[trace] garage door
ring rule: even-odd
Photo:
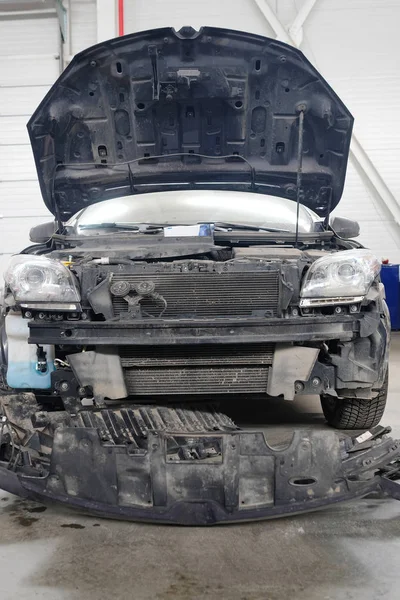
[[[31,227],[45,220],[49,215],[42,201],[32,154],[26,129],[26,123],[34,110],[60,73],[60,38],[59,25],[55,12],[36,13],[26,16],[22,13],[12,16],[0,17],[0,277],[11,255],[29,244],[28,234]]]

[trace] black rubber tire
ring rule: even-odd
[[[321,403],[324,415],[329,425],[339,429],[369,429],[377,425],[380,421],[384,413],[388,394],[388,374],[387,374],[383,385],[377,396],[371,400],[362,400],[353,398],[343,399],[339,399],[327,396],[321,396]]]

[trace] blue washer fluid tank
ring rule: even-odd
[[[381,280],[385,287],[386,299],[390,314],[391,320],[391,326],[392,330],[400,330],[400,293],[399,270],[399,265],[383,264],[381,270]]]
[[[49,389],[51,386],[51,372],[55,370],[54,362],[55,354],[54,346],[50,345],[44,345],[43,349],[46,354],[47,369],[44,373],[37,370],[37,346],[34,344],[28,344],[29,331],[28,320],[23,318],[20,314],[8,314],[5,319],[5,323],[8,345],[8,352],[7,383],[10,387],[18,389]]]

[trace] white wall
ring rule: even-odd
[[[58,22],[55,11],[44,10],[41,14],[29,13],[23,18],[19,15],[0,13],[0,275],[8,263],[11,254],[22,250],[29,242],[28,236],[30,228],[48,218],[48,212],[42,201],[26,126],[27,121],[60,72],[60,38]]]
[[[316,65],[347,105],[355,117],[354,132],[396,199],[400,204],[400,117],[398,105],[400,98],[400,79],[399,72],[400,38],[398,34],[398,24],[400,20],[400,1],[394,0],[318,0],[305,25],[302,49],[311,61]],[[336,212],[359,220],[361,225],[360,241],[371,247],[380,257],[388,257],[394,262],[400,262],[400,235],[398,227],[377,194],[367,188],[351,162],[349,168],[344,197]]]
[[[67,7],[69,11],[70,39],[70,54],[74,55],[88,47],[97,43],[97,28],[96,5],[96,0],[69,0],[69,7]],[[108,0],[111,4],[114,0]]]
[[[125,0],[125,33],[160,27],[169,26],[179,30],[182,26],[189,25],[196,29],[205,25],[229,28],[248,31],[267,36],[273,35],[273,31],[262,16],[259,9],[253,0],[204,0],[200,1],[190,0]]]

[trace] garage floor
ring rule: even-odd
[[[0,492],[0,597],[24,599],[135,600],[190,600],[194,599],[267,600],[303,599],[312,600],[366,600],[378,598],[388,600],[399,598],[400,530],[400,502],[373,497],[311,514],[260,523],[208,528],[190,528],[144,525],[84,517],[60,508],[47,508]],[[311,398],[293,403],[273,403],[262,415],[251,413],[253,423],[267,419],[271,424],[267,429],[268,436],[284,433],[294,426],[325,427],[318,400]],[[392,425],[394,435],[400,437],[400,338],[399,334],[393,336],[389,403],[383,423]]]

